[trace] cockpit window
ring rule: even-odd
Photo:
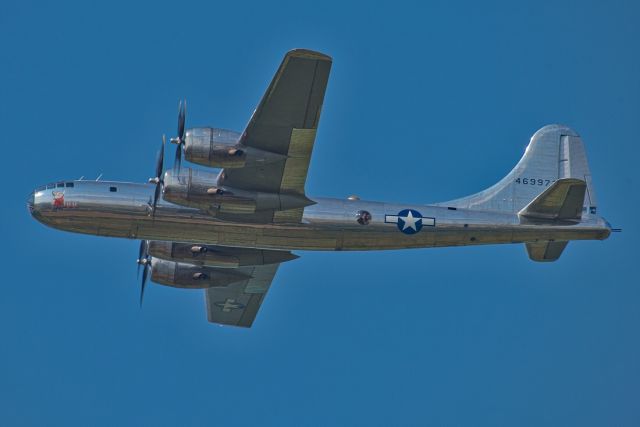
[[[55,184],[51,183],[46,185],[46,189],[50,189],[55,188]]]
[[[110,192],[117,192],[117,187],[113,186],[112,185],[109,189]]]
[[[35,189],[37,190],[34,191],[38,192],[42,191],[46,189],[46,186],[42,186]]]
[[[63,188],[64,187],[64,183],[58,183],[55,185],[59,188]]]
[[[66,182],[65,185],[65,187],[69,188],[73,188],[74,187],[74,183],[72,182]]]

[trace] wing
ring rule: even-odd
[[[252,277],[223,287],[212,287],[205,290],[205,295],[208,319],[211,322],[220,324],[244,327],[251,327],[278,268],[279,264],[266,265],[250,267],[241,267],[235,270]]]
[[[151,272],[151,280],[156,283],[168,286],[191,289],[205,289],[207,313],[209,322],[246,327],[251,326],[280,264],[299,257],[287,251],[267,250],[248,248],[238,248],[180,242],[156,241],[148,241],[147,246],[147,254],[140,256],[150,260]]]
[[[240,189],[273,193],[285,193],[303,195],[309,163],[313,147],[332,61],[329,56],[308,50],[297,49],[287,53],[267,90],[250,120],[240,139],[240,145],[286,156],[283,160],[240,168],[223,170],[220,176],[220,184]]]

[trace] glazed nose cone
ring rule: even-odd
[[[35,207],[35,196],[34,192],[31,192],[27,200],[27,207],[30,214],[33,215]]]

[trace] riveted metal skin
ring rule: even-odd
[[[63,230],[93,235],[164,241],[195,242],[203,244],[264,249],[295,250],[373,250],[511,243],[552,240],[600,240],[609,237],[610,229],[605,220],[597,215],[585,215],[578,224],[566,225],[523,223],[517,213],[485,211],[459,208],[455,210],[435,205],[396,204],[359,200],[347,200],[324,198],[313,198],[316,204],[305,208],[302,222],[294,224],[255,224],[218,220],[205,210],[181,206],[160,199],[154,217],[149,216],[149,201],[154,191],[154,185],[114,182],[74,181],[74,187],[65,189],[65,203],[72,207],[56,208],[51,189],[34,192],[31,211],[34,218],[46,225]],[[385,215],[397,213],[408,208],[418,211],[425,217],[437,218],[435,227],[423,227],[422,231],[410,236],[398,232],[396,225],[385,223]],[[369,224],[365,226],[358,224],[356,212],[367,210],[372,215]],[[108,190],[114,186],[118,188],[116,195]]]
[[[606,239],[612,231],[606,220],[596,214],[596,200],[581,139],[570,129],[556,124],[543,128],[534,135],[522,159],[502,181],[486,190],[469,197],[432,205],[402,204],[371,201],[308,197],[301,222],[291,223],[259,223],[243,222],[242,217],[249,219],[255,207],[283,209],[282,201],[238,190],[223,188],[227,195],[251,201],[251,208],[242,209],[242,202],[236,201],[234,220],[221,220],[212,215],[210,200],[224,200],[225,193],[219,198],[205,192],[217,184],[218,175],[209,172],[186,169],[175,175],[172,171],[165,174],[164,199],[159,201],[154,217],[150,216],[150,203],[155,187],[149,184],[99,181],[72,181],[72,187],[38,188],[29,198],[29,209],[34,218],[51,227],[74,232],[124,238],[184,242],[196,242],[200,244],[260,249],[295,250],[374,250],[531,242]],[[576,178],[585,181],[587,187],[581,219],[576,223],[533,221],[518,213],[557,179]],[[407,210],[418,212],[432,224],[411,235],[398,232],[398,224],[388,222],[389,217]],[[358,222],[358,212],[367,211],[372,216],[365,227]],[[183,206],[169,201],[190,202],[194,206]],[[65,202],[60,203],[60,192]]]

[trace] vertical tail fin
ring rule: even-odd
[[[585,181],[586,185],[583,207],[583,215],[596,214],[597,204],[584,145],[579,135],[570,128],[560,125],[548,125],[537,131],[532,137],[523,157],[509,174],[495,185],[481,192],[455,200],[438,204],[446,206],[493,211],[511,212],[515,213],[521,210],[559,179],[573,178]]]

